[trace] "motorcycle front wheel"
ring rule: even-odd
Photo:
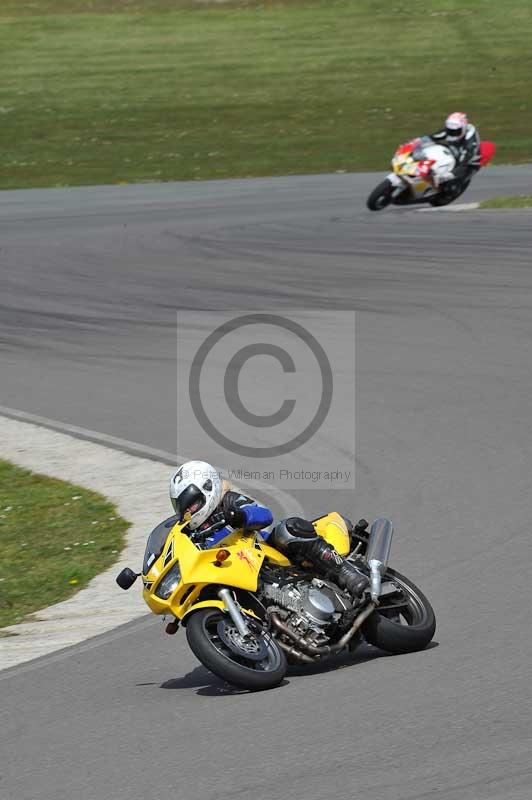
[[[237,687],[255,690],[272,688],[282,682],[287,670],[286,657],[275,640],[262,630],[260,623],[247,615],[246,620],[253,634],[246,640],[238,632],[229,615],[215,608],[204,608],[192,613],[186,628],[187,641],[193,653],[204,666],[220,678]]]
[[[435,633],[436,621],[434,612],[429,601],[416,585],[404,576],[388,567],[383,580],[383,585],[388,584],[390,591],[380,599],[380,604],[362,625],[362,632],[367,642],[387,652],[394,654],[408,653],[424,649],[431,641]]]
[[[376,211],[382,210],[390,204],[392,200],[392,196],[394,188],[389,179],[385,179],[372,191],[367,200],[367,206],[369,210]]]

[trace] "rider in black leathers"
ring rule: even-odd
[[[269,542],[296,563],[310,562],[318,574],[330,579],[341,588],[345,589],[354,597],[360,596],[369,584],[367,577],[354,568],[350,562],[344,558],[322,537],[318,535],[312,523],[302,518],[292,517],[282,521],[274,527],[269,538]],[[347,526],[352,530],[353,525],[346,519]]]
[[[444,128],[428,136],[437,144],[442,144],[449,148],[455,157],[457,166],[445,176],[439,176],[439,186],[443,184],[445,189],[451,182],[465,180],[472,177],[480,167],[480,138],[477,128],[469,122],[467,116],[461,112],[454,112],[447,117]]]

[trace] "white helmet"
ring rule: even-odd
[[[201,461],[189,461],[182,465],[172,477],[170,481],[170,499],[180,523],[187,521],[188,527],[192,530],[196,530],[214,511],[221,502],[223,493],[223,482],[218,472],[208,463]]]
[[[445,122],[445,128],[448,138],[459,141],[465,137],[468,125],[468,119],[466,114],[462,112],[454,112],[448,116]]]

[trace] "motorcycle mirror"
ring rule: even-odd
[[[116,578],[116,582],[122,589],[127,590],[131,587],[141,573],[136,573],[128,567],[125,567],[118,575]]]

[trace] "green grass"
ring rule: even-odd
[[[393,148],[408,137],[437,128],[448,111],[467,110],[484,137],[497,141],[499,162],[532,161],[532,5],[529,0],[317,0],[211,3],[173,0],[2,0],[0,7],[0,188],[262,175],[386,168]]]
[[[117,516],[115,507],[102,496],[73,485],[32,473],[0,460],[0,627],[20,622],[29,614],[68,597],[87,585],[91,578],[114,563],[124,543],[124,536],[129,523]]]
[[[519,195],[517,196],[507,196],[497,197],[482,201],[480,204],[480,208],[494,209],[505,208],[527,208],[532,207],[532,195]]]

